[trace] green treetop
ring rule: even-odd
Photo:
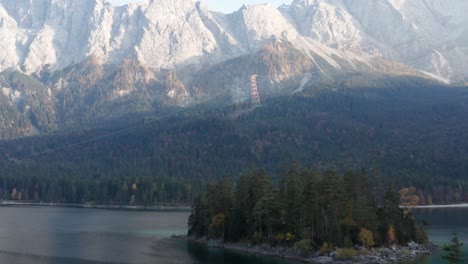
[[[461,248],[464,244],[460,242],[456,233],[454,231],[453,235],[453,239],[452,237],[451,242],[452,243],[443,245],[443,250],[447,252],[447,254],[442,257],[444,259],[448,261],[448,263],[454,264],[458,263],[462,263],[464,262],[463,257],[462,259],[463,253],[461,252]]]

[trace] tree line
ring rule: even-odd
[[[65,131],[55,134],[24,138],[11,141],[0,141],[0,172],[11,175],[26,175],[30,173],[39,177],[70,175],[86,178],[98,172],[103,177],[126,178],[135,176],[148,177],[155,175],[191,179],[212,180],[228,175],[237,175],[245,169],[254,166],[265,169],[269,174],[279,178],[282,161],[293,158],[301,164],[307,164],[319,170],[331,168],[341,173],[348,169],[371,168],[379,169],[383,177],[394,180],[397,187],[417,187],[413,194],[406,194],[409,203],[430,204],[460,203],[468,201],[468,185],[466,181],[468,140],[466,131],[468,127],[468,106],[465,102],[468,90],[454,88],[426,86],[422,84],[403,86],[395,84],[393,88],[366,89],[360,88],[314,93],[306,91],[298,95],[264,100],[264,107],[251,111],[242,111],[233,106],[222,108],[208,108],[200,106],[160,119],[146,120],[136,116],[99,125],[99,128]],[[123,129],[125,133],[114,133]],[[0,125],[0,130],[8,127]]]
[[[0,172],[0,199],[21,202],[37,202],[56,203],[85,204],[89,203],[103,205],[186,205],[191,203],[195,197],[204,189],[206,184],[199,180],[195,180],[166,177],[145,176],[143,177],[108,177],[96,175],[89,177],[72,176],[68,175],[60,176],[35,176],[34,172],[28,175],[8,175]]]
[[[411,212],[400,209],[398,195],[391,185],[383,188],[378,175],[364,171],[348,171],[341,175],[331,169],[321,173],[309,170],[300,170],[295,166],[290,166],[283,174],[280,182],[275,185],[264,171],[255,170],[248,174],[242,174],[234,184],[228,177],[209,185],[207,191],[196,198],[193,205],[193,210],[188,222],[189,229],[188,236],[203,237],[233,242],[248,241],[255,243],[269,242],[273,245],[288,245],[307,250],[327,250],[335,246],[348,247],[358,244],[368,247],[376,245],[404,244],[409,241],[426,242],[427,236],[423,229],[417,226]]]

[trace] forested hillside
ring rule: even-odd
[[[205,183],[226,176],[234,177],[255,167],[264,169],[273,175],[278,175],[284,168],[284,164],[294,160],[301,166],[321,171],[331,169],[341,172],[345,169],[367,169],[379,174],[384,181],[394,181],[397,187],[414,187],[420,203],[442,203],[466,201],[468,190],[465,180],[468,172],[468,90],[464,88],[442,87],[416,80],[409,79],[397,82],[388,81],[380,88],[343,88],[349,85],[329,87],[310,87],[300,94],[266,100],[261,108],[247,111],[249,105],[237,105],[221,108],[198,107],[184,110],[162,118],[132,118],[130,122],[116,122],[108,128],[89,129],[46,136],[34,137],[2,142],[0,146],[1,186],[4,198],[10,197],[14,188],[28,194],[28,199],[36,196],[33,182],[51,187],[57,179],[65,181],[88,180],[93,189],[88,195],[73,198],[65,197],[68,190],[46,196],[45,191],[38,191],[38,199],[50,201],[99,202],[131,202],[133,183],[148,182],[139,187],[140,195],[134,203],[149,203],[160,202],[160,192],[171,192],[170,198],[164,198],[164,202],[186,202],[202,189]],[[101,186],[115,182],[116,189],[128,190],[124,196]],[[104,191],[121,198],[98,198]],[[181,187],[167,187],[170,182],[177,182]],[[154,182],[158,186],[150,188]]]

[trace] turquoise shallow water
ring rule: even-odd
[[[256,264],[260,263],[279,264],[287,264],[298,263],[271,257],[257,256],[235,252],[212,249],[207,249],[196,244],[188,243],[183,240],[173,240],[167,238],[173,234],[186,234],[186,224],[189,213],[184,212],[137,212],[58,208],[8,208],[2,207],[0,211],[0,263],[39,264],[103,264],[107,263],[142,264],[219,264]],[[432,222],[429,231],[432,240],[438,244],[448,243],[452,230],[457,231],[461,239],[468,245],[468,208],[426,210],[418,209],[414,211],[418,219],[423,219]],[[427,264],[442,263],[439,250],[432,256],[423,258],[412,264]],[[466,245],[463,250],[468,254]]]
[[[185,258],[190,258],[189,254],[182,251],[171,240],[165,239],[172,234],[184,234],[186,230],[186,222],[189,214],[178,212],[172,213],[113,211],[105,210],[62,208],[9,208],[0,208],[0,263],[38,263],[42,264],[75,263],[79,264],[96,263],[157,263],[183,263]],[[179,258],[182,262],[173,262]]]
[[[236,264],[240,263],[245,264],[261,263],[282,264],[288,263],[281,259],[208,249],[196,244],[188,243],[184,240],[168,239],[173,234],[186,234],[189,212],[139,212],[62,208],[30,208],[0,207],[0,264],[6,263],[11,264],[102,264],[112,263],[121,264],[211,264],[217,263]]]

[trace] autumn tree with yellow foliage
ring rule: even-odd
[[[368,230],[370,229],[362,228],[359,234],[359,238],[360,240],[366,248],[368,248],[374,246],[375,243],[374,242],[372,231]]]
[[[414,187],[410,187],[408,188],[404,188],[399,191],[400,199],[400,204],[403,206],[415,206],[419,205],[420,199],[420,198],[417,194],[417,189]]]

